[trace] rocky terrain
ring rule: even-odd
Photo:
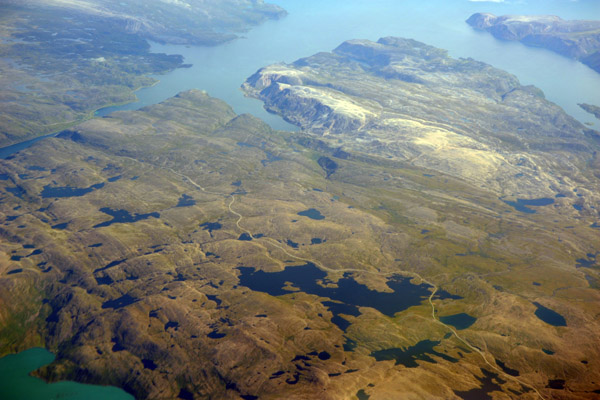
[[[215,45],[234,39],[249,28],[270,18],[279,18],[286,13],[278,7],[259,1],[242,0],[180,1],[163,1],[123,2],[110,0],[82,1],[54,0],[50,1],[29,0],[25,1],[5,1],[0,4],[0,117],[0,148],[28,139],[64,129],[91,117],[94,111],[106,106],[134,101],[134,90],[157,83],[155,79],[148,76],[184,66],[182,56],[150,53],[149,40],[165,43]]]
[[[591,113],[592,114],[597,118],[600,119],[600,107],[598,106],[597,106],[584,103],[582,104],[578,104],[579,106],[587,112]]]
[[[442,51],[414,41],[387,38],[379,42],[349,41],[332,53],[323,53],[291,64],[267,67],[248,80],[245,88],[304,129],[298,133],[275,132],[255,117],[235,114],[229,106],[198,91],[185,92],[158,105],[86,121],[0,162],[0,354],[42,345],[57,353],[56,361],[36,374],[50,380],[69,379],[120,386],[138,398],[222,399],[553,398],[593,399],[600,390],[598,225],[598,146],[595,136],[544,99],[538,89],[520,86],[514,77],[473,60],[452,60]],[[519,174],[528,174],[529,190]]]
[[[415,41],[395,38],[385,38],[376,42],[353,40],[344,43],[330,53],[322,53],[288,64],[278,64],[262,68],[243,85],[247,93],[264,101],[268,110],[276,112],[314,136],[327,140],[330,145],[377,156],[448,174],[491,190],[501,196],[544,197],[573,191],[578,184],[590,189],[590,206],[599,200],[597,172],[586,167],[600,143],[598,133],[586,128],[544,97],[543,93],[535,87],[522,86],[514,76],[483,63],[468,59],[451,59],[445,51]]]
[[[140,35],[150,40],[165,43],[171,43],[201,45],[214,45],[234,39],[251,27],[267,20],[281,18],[287,14],[281,7],[258,0],[147,0],[143,2],[124,2],[116,0],[97,0],[85,1],[63,0],[10,0],[3,3],[13,7],[27,7],[30,11],[41,7],[67,13],[74,13],[84,18],[97,18],[115,22],[116,27],[123,32]]]
[[[466,22],[475,29],[488,31],[497,39],[519,41],[528,46],[542,47],[551,50],[560,54],[580,61],[600,73],[600,21],[571,20],[567,21],[555,16],[530,16],[516,15],[498,16],[488,13],[475,13]]]

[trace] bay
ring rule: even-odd
[[[265,121],[274,129],[293,131],[299,130],[278,116],[267,112],[260,101],[245,97],[239,87],[245,79],[262,67],[279,62],[290,62],[323,51],[330,51],[346,40],[353,39],[377,40],[381,37],[396,36],[415,39],[447,50],[452,57],[471,58],[485,62],[516,75],[524,85],[532,84],[543,90],[547,98],[560,106],[569,114],[581,122],[596,126],[598,121],[579,107],[578,103],[600,104],[600,74],[579,62],[544,49],[528,47],[516,42],[499,41],[486,32],[475,31],[464,22],[474,12],[491,12],[497,15],[512,14],[526,14],[530,15],[551,14],[567,19],[600,19],[600,8],[595,0],[529,0],[525,1],[503,0],[490,1],[460,0],[271,0],[289,11],[288,16],[276,21],[269,21],[253,29],[240,39],[216,47],[201,47],[152,43],[151,50],[158,53],[181,54],[192,67],[177,69],[167,74],[153,76],[161,82],[136,92],[138,101],[124,105],[109,107],[97,111],[96,116],[105,116],[116,111],[133,110],[161,102],[184,90],[199,89],[230,104],[238,114],[249,113]],[[0,150],[0,158],[4,158],[33,144],[36,140]]]
[[[92,385],[88,385],[70,381],[62,381],[54,383],[48,383],[38,378],[31,376],[30,373],[54,361],[55,357],[51,352],[42,348],[32,348],[17,354],[13,354],[0,358],[0,399],[5,400],[102,400],[108,399],[115,400],[134,400],[133,396],[116,387]]]
[[[274,2],[289,11],[289,16],[277,21],[269,21],[247,33],[245,37],[218,47],[200,47],[152,44],[152,52],[184,55],[186,63],[194,64],[191,68],[179,69],[162,76],[154,76],[161,81],[156,85],[137,92],[138,102],[101,110],[98,115],[106,115],[116,110],[129,110],[160,102],[182,91],[194,88],[207,91],[210,95],[224,100],[232,106],[237,113],[250,113],[266,121],[275,129],[293,130],[297,128],[264,110],[260,101],[244,97],[240,87],[244,80],[262,67],[279,62],[290,62],[323,51],[330,51],[347,39],[368,39],[376,41],[381,37],[396,36],[410,38],[448,50],[451,56],[469,58],[485,62],[516,75],[524,85],[532,84],[542,89],[548,99],[559,105],[579,121],[593,124],[598,121],[590,114],[580,109],[577,103],[600,104],[600,75],[581,63],[544,49],[528,47],[520,43],[497,40],[487,33],[475,31],[464,21],[475,12],[491,12],[497,15],[512,14],[554,14],[566,19],[600,19],[600,9],[595,1],[541,0],[495,2],[459,0],[452,1],[442,0],[417,1],[413,0],[345,0],[279,0]]]

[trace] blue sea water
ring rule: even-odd
[[[554,14],[566,19],[600,19],[600,8],[597,0],[509,0],[499,1],[433,0],[270,0],[286,9],[289,13],[286,17],[276,21],[269,21],[244,34],[242,38],[220,46],[206,47],[152,44],[153,52],[184,55],[186,63],[194,64],[191,68],[178,69],[167,74],[153,76],[160,81],[157,85],[136,92],[139,101],[124,105],[104,108],[96,112],[99,117],[121,110],[133,110],[161,102],[184,90],[199,89],[230,104],[237,113],[250,113],[262,119],[275,129],[296,131],[297,127],[264,110],[261,101],[245,97],[239,88],[245,79],[262,67],[279,62],[290,62],[323,51],[330,51],[347,39],[366,39],[375,40],[387,36],[397,36],[415,39],[448,50],[452,57],[470,57],[515,74],[523,84],[532,84],[542,89],[548,99],[561,106],[568,113],[579,120],[597,126],[598,122],[593,116],[579,108],[578,103],[600,104],[600,74],[580,63],[544,49],[527,47],[517,42],[499,41],[487,33],[475,31],[464,22],[474,12],[491,12],[497,15],[512,14]],[[35,143],[38,139],[0,149],[0,158],[5,158]]]
[[[490,34],[473,30],[465,21],[474,12],[491,12],[497,15],[512,14],[554,14],[566,19],[600,19],[600,8],[596,0],[507,0],[500,2],[460,0],[300,0],[271,0],[287,10],[290,14],[279,21],[270,21],[246,33],[244,38],[216,47],[195,47],[153,44],[152,51],[184,55],[186,63],[194,64],[192,68],[180,69],[156,78],[162,81],[155,86],[137,92],[140,102],[103,110],[98,115],[105,115],[115,110],[134,109],[159,102],[181,91],[193,88],[205,90],[211,95],[225,100],[239,113],[251,113],[278,129],[296,130],[290,124],[264,110],[260,101],[244,97],[239,87],[245,79],[262,67],[279,62],[289,62],[323,51],[330,51],[347,39],[366,39],[375,40],[385,36],[397,36],[415,39],[448,50],[452,57],[470,57],[515,74],[523,84],[533,84],[542,89],[548,99],[558,104],[579,121],[592,123],[597,122],[594,117],[579,108],[576,103],[600,104],[600,75],[581,63],[543,49],[527,47],[517,42],[506,42],[495,39]]]

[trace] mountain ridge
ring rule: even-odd
[[[267,109],[300,126],[306,133],[334,141],[338,138],[345,144],[344,148],[411,162],[467,179],[473,179],[505,195],[526,194],[531,197],[549,195],[548,187],[560,190],[561,183],[552,176],[551,169],[568,171],[576,159],[581,172],[599,144],[597,133],[579,123],[554,104],[544,99],[542,91],[532,86],[522,86],[514,76],[472,59],[451,59],[445,51],[411,40],[384,37],[377,42],[354,40],[345,42],[330,53],[320,53],[289,64],[276,64],[261,69],[244,83],[243,89],[249,95],[263,100]],[[573,160],[565,165],[561,152],[568,153]],[[519,183],[519,179],[533,176],[537,178]],[[502,177],[517,176],[509,182]]]
[[[572,20],[568,21],[556,16],[532,16],[516,15],[496,16],[490,13],[475,13],[465,21],[475,29],[489,32],[498,39],[515,41],[519,41],[525,45],[545,48],[570,58],[578,60],[600,73],[600,21]]]

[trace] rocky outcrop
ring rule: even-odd
[[[499,17],[489,13],[475,13],[466,22],[475,29],[488,31],[496,38],[504,40],[519,41],[528,46],[542,47],[553,51],[565,56],[579,60],[600,73],[600,21],[590,21],[578,20],[566,21],[557,16],[526,16],[512,15]]]
[[[587,112],[592,114],[598,119],[600,119],[600,108],[599,106],[583,103],[579,104],[578,104],[581,108]]]
[[[267,109],[302,127],[305,133],[332,141],[331,148],[338,140],[347,149],[404,161],[450,174],[505,193],[529,192],[541,196],[548,188],[562,185],[552,171],[573,171],[565,162],[564,152],[584,164],[596,142],[586,128],[544,97],[542,91],[534,87],[521,85],[515,76],[475,60],[450,58],[446,51],[413,40],[388,37],[375,42],[364,40],[346,41],[330,53],[322,53],[287,64],[276,64],[261,69],[244,83],[243,88],[248,95],[264,100]]]

